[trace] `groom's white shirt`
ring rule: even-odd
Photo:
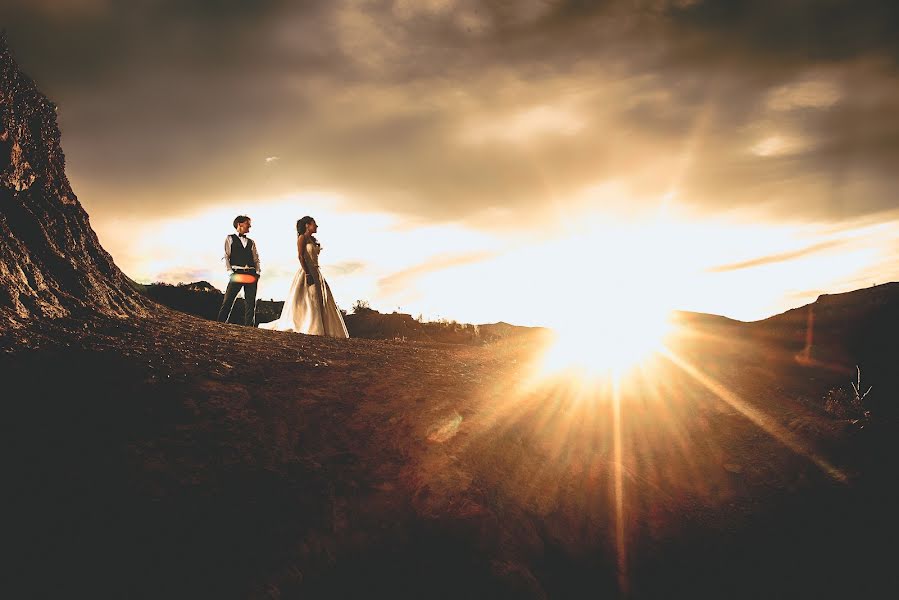
[[[232,265],[230,259],[232,242],[234,233],[226,236],[225,243],[225,258],[226,270],[230,273],[232,270]],[[261,275],[261,264],[259,258],[256,244],[254,243],[252,250],[252,254],[255,265],[256,272]],[[238,236],[244,248],[246,248],[248,244],[249,238],[245,236],[242,237]],[[251,266],[249,265],[233,265],[236,266]]]

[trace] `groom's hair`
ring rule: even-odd
[[[233,222],[233,226],[236,230],[238,224],[243,223],[250,220],[250,217],[244,215],[240,215],[235,218]]]

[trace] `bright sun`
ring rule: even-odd
[[[620,378],[627,372],[639,366],[654,354],[662,350],[666,338],[671,331],[670,310],[647,306],[646,302],[634,301],[604,308],[601,314],[587,317],[573,313],[571,318],[560,322],[553,327],[555,336],[542,358],[540,366],[540,375],[546,377],[564,372],[585,377],[610,376]]]
[[[675,223],[661,218],[650,222],[605,224],[587,223],[580,232],[556,241],[541,250],[545,262],[536,261],[536,268],[542,273],[556,273],[551,293],[536,296],[545,303],[545,323],[555,334],[555,339],[549,344],[535,374],[539,378],[570,375],[584,378],[609,377],[619,379],[633,369],[643,366],[656,353],[662,351],[672,327],[670,318],[674,307],[680,302],[682,285],[688,264],[676,250],[684,245]]]

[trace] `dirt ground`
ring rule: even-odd
[[[16,551],[8,572],[25,597],[208,598],[659,598],[896,597],[897,586],[892,549],[896,535],[895,451],[808,405],[826,374],[800,367],[776,347],[750,346],[712,332],[680,339],[671,358],[658,358],[641,376],[581,382],[565,375],[537,379],[536,360],[548,342],[544,331],[479,346],[355,339],[337,340],[220,324],[162,309],[150,320],[41,322],[0,336],[7,471],[8,542]]]

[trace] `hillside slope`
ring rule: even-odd
[[[38,91],[33,82],[19,70],[4,37],[0,33],[0,328],[21,324],[23,319],[66,317],[74,312],[120,317],[143,315],[145,303],[100,244],[79,201],[69,185],[56,117],[56,106]]]
[[[777,588],[787,596],[874,595],[894,585],[887,556],[875,550],[897,533],[892,482],[895,449],[868,462],[869,453],[843,427],[793,398],[778,376],[745,359],[779,350],[752,346],[679,350],[681,367],[664,359],[621,387],[618,417],[612,388],[602,382],[586,387],[564,377],[530,381],[547,338],[538,333],[481,347],[363,339],[335,340],[231,326],[168,312],[141,321],[38,322],[0,356],[0,369],[17,375],[9,381],[5,439],[11,451],[12,511],[18,516],[9,538],[19,551],[12,567],[39,597],[88,589],[94,597],[328,598],[373,595],[407,598],[558,598],[589,594],[610,597],[760,597]]]

